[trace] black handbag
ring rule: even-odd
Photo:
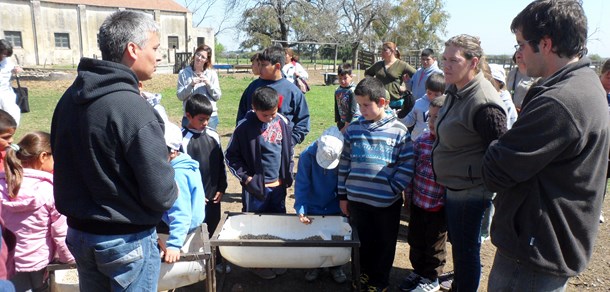
[[[19,87],[13,87],[13,89],[16,95],[16,103],[19,107],[21,111],[21,113],[26,113],[30,112],[29,102],[28,95],[28,88],[26,87],[22,87],[20,84],[19,78],[20,77],[16,76],[17,86]]]

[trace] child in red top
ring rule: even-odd
[[[444,209],[445,188],[436,182],[431,163],[432,148],[436,135],[434,124],[440,108],[444,104],[445,95],[433,99],[430,103],[428,111],[428,121],[429,131],[424,133],[414,142],[415,168],[415,176],[405,191],[407,197],[405,205],[410,205],[411,214],[409,225],[408,242],[410,246],[409,258],[414,270],[402,283],[399,287],[401,291],[436,291],[440,288],[438,277],[441,274],[446,261],[446,252],[445,247],[447,239],[447,227]]]

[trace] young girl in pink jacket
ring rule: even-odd
[[[17,243],[15,250],[15,274],[10,280],[15,285],[16,291],[20,291],[44,289],[48,284],[44,269],[56,256],[62,263],[74,263],[74,259],[64,242],[67,230],[66,218],[56,210],[53,192],[53,159],[50,143],[50,134],[43,132],[30,132],[24,136],[18,144],[11,144],[6,150],[6,155],[4,163],[4,173],[0,173],[0,188],[2,208],[2,218],[7,228],[16,235]]]

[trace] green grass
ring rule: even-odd
[[[16,142],[25,133],[36,130],[49,131],[54,108],[67,86],[71,85],[71,81],[61,82],[54,81],[51,86],[45,85],[41,82],[26,82],[29,89],[29,99],[32,112],[23,114],[20,125],[15,136]],[[310,112],[310,132],[303,143],[295,147],[295,154],[297,154],[319,137],[324,129],[334,124],[334,102],[333,102],[335,86],[311,85],[311,91],[305,94]],[[220,80],[222,96],[218,103],[220,122],[218,132],[227,139],[233,131],[235,124],[235,118],[239,101],[244,90],[254,78],[252,77],[221,76]],[[175,93],[175,83],[178,75],[163,76],[163,79],[171,79],[157,91],[163,95],[162,102],[171,120],[178,123],[182,115],[182,102],[177,99]],[[155,83],[155,78],[150,82]]]

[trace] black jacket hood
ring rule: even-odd
[[[77,77],[73,85],[72,89],[76,91],[72,96],[75,103],[80,104],[84,104],[106,95],[119,91],[131,91],[139,95],[138,81],[137,77],[133,71],[125,65],[115,62],[86,58],[82,58],[79,64]],[[111,82],[114,86],[108,86]]]

